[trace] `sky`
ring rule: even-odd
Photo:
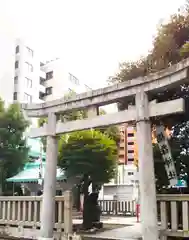
[[[0,0],[0,29],[11,36],[16,37],[22,37],[35,46],[39,52],[42,60],[49,60],[58,57],[63,58],[68,65],[71,72],[81,80],[93,88],[104,86],[109,76],[115,75],[121,62],[136,59],[146,54],[151,47],[153,38],[156,33],[156,27],[162,20],[168,18],[170,14],[176,12],[179,7],[184,4],[185,0],[93,0]]]

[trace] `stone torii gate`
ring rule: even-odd
[[[141,199],[141,209],[142,235],[144,240],[155,240],[159,239],[157,220],[156,195],[155,186],[154,167],[151,134],[150,118],[152,117],[180,113],[184,111],[184,99],[178,99],[159,103],[153,102],[149,102],[148,95],[157,93],[176,86],[187,81],[188,77],[189,58],[167,69],[152,75],[142,77],[108,87],[80,94],[71,99],[64,98],[40,104],[23,105],[22,107],[25,111],[28,117],[48,117],[48,123],[39,128],[30,130],[29,136],[33,138],[45,136],[47,139],[47,149],[46,168],[44,182],[44,191],[42,204],[41,221],[41,226],[40,239],[53,239],[54,213],[54,204],[56,175],[57,155],[57,140],[56,136],[63,133],[68,133],[73,131],[100,127],[119,124],[127,122],[136,122],[137,132],[137,141],[139,149],[138,153],[139,157],[139,175]],[[98,116],[98,107],[116,102],[124,98],[128,102],[135,97],[135,106],[123,111],[117,113]],[[88,109],[88,118],[86,119],[67,122],[57,122],[57,114],[81,109]]]

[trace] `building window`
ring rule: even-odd
[[[40,78],[40,84],[43,85],[44,85],[45,79],[41,77]]]
[[[40,92],[39,93],[39,99],[43,100],[45,95],[44,93]]]
[[[16,70],[19,66],[19,61],[15,61],[15,68]]]
[[[53,71],[49,71],[51,72],[47,72],[46,75],[46,80],[52,79],[53,77]]]
[[[25,80],[26,78],[26,84],[27,88],[32,88],[32,80],[26,77]]]
[[[31,103],[32,101],[32,96],[26,93],[24,93],[24,102]]]
[[[134,145],[134,142],[128,142],[127,145]]]
[[[52,93],[52,87],[48,87],[47,89],[46,87],[46,95],[51,95]]]
[[[128,150],[129,155],[130,154],[134,153],[134,150]]]
[[[16,48],[16,54],[19,53],[19,45],[17,45]]]
[[[134,133],[128,133],[128,137],[134,137]]]
[[[13,96],[13,100],[17,100],[17,92],[14,92]]]
[[[14,79],[14,84],[17,84],[18,82],[18,76],[15,76]]]
[[[25,62],[27,72],[28,71],[29,72],[33,72],[33,68],[32,64],[31,64],[27,62]]]
[[[27,47],[26,47],[28,54],[30,57],[33,57],[33,50],[31,48]]]
[[[133,176],[134,174],[134,172],[128,172],[128,176]]]
[[[77,85],[79,85],[79,81],[75,76],[70,73],[69,74],[69,80],[73,83]]]

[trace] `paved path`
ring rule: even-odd
[[[137,223],[136,218],[137,217],[113,217],[103,216],[102,218],[101,216],[101,221],[106,224],[113,224],[128,225],[133,225]],[[77,224],[82,223],[82,219],[74,219],[73,222],[75,224]]]
[[[141,233],[140,224],[136,224],[132,226],[128,226],[111,230],[105,231],[101,233],[98,233],[94,235],[88,235],[89,239],[90,238],[92,237],[93,239],[97,238],[98,239],[107,239],[118,240],[116,239],[123,240],[127,240],[140,239],[141,237]]]
[[[140,223],[136,223],[136,218],[130,217],[103,217],[102,220],[103,223],[110,224],[122,224],[129,225],[131,226],[120,227],[116,229],[109,230],[99,233],[87,235],[85,236],[89,239],[110,239],[114,240],[116,239],[125,240],[140,239],[141,237],[141,225]],[[74,220],[74,223],[79,223],[82,221],[80,220]]]

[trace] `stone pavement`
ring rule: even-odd
[[[127,225],[129,226],[120,227],[116,229],[109,230],[99,233],[86,235],[85,234],[84,239],[91,239],[89,240],[96,239],[103,239],[118,240],[127,240],[140,239],[141,237],[141,224],[136,222],[136,217],[102,217],[102,222],[106,224],[118,224],[122,225],[122,224]],[[72,222],[76,223],[80,223],[82,221],[80,220],[75,220]]]

